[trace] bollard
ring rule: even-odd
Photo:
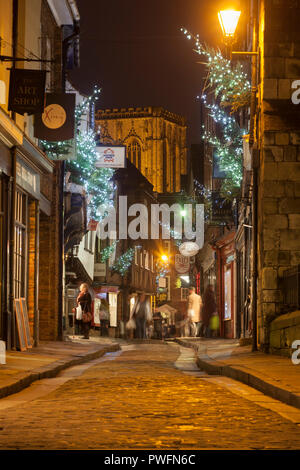
[[[0,340],[0,364],[6,364],[6,347],[5,342]]]

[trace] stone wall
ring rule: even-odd
[[[292,349],[292,345],[295,340],[300,340],[300,311],[295,311],[295,312],[282,315],[275,319],[270,325],[270,352],[290,357],[295,349]]]
[[[300,263],[300,124],[299,119],[300,107],[293,104],[291,100],[292,91],[291,85],[294,80],[300,79],[300,34],[297,19],[300,14],[300,1],[288,0],[265,0],[262,4],[260,19],[260,39],[261,79],[259,90],[258,139],[260,155],[258,201],[258,241],[259,245],[258,258],[259,262],[258,297],[258,338],[261,349],[269,350],[270,322],[284,311],[283,303],[282,280],[284,269]]]

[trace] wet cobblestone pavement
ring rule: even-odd
[[[274,413],[230,392],[216,384],[192,375],[185,374],[173,366],[180,352],[179,346],[160,344],[133,344],[112,360],[103,361],[86,370],[83,374],[64,383],[59,388],[40,398],[18,405],[0,411],[0,449],[95,449],[118,450],[142,449],[158,450],[215,449],[300,449],[300,426],[289,421]]]

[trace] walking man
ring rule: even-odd
[[[203,335],[203,323],[201,315],[202,311],[202,300],[200,295],[196,294],[194,286],[189,288],[188,307],[188,315],[191,332],[191,336],[196,336]]]

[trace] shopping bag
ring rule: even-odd
[[[217,312],[214,312],[212,315],[211,319],[210,317],[210,325],[209,325],[211,330],[215,331],[219,329],[219,317]]]
[[[136,323],[134,319],[132,317],[126,324],[126,329],[130,330],[131,329],[135,329],[136,327]]]
[[[76,320],[82,320],[82,309],[80,303],[78,307],[76,307]]]

